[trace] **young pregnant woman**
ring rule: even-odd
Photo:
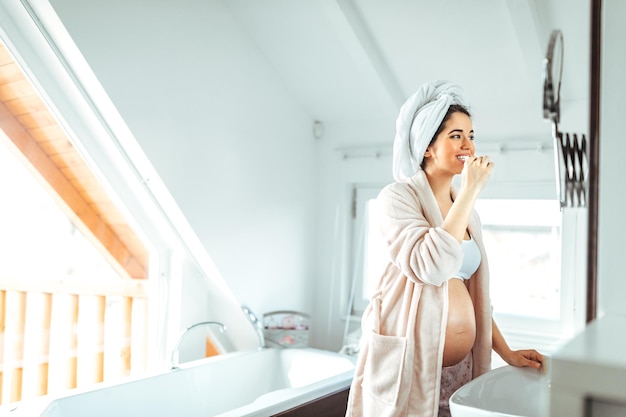
[[[348,402],[347,416],[364,417],[404,416],[409,417],[449,417],[449,397],[456,389],[490,369],[492,348],[510,365],[540,368],[543,358],[536,350],[511,350],[492,319],[489,295],[489,272],[479,219],[474,209],[474,203],[490,177],[494,165],[488,157],[475,155],[473,127],[466,100],[460,87],[449,82],[435,81],[423,85],[402,107],[397,120],[393,162],[394,182],[383,189],[377,199],[381,213],[380,236],[387,248],[388,264],[378,281],[362,320],[363,333],[360,352]],[[458,191],[451,182],[456,175],[461,175]]]

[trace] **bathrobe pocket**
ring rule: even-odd
[[[380,417],[402,415],[397,413],[404,407],[400,402],[401,394],[401,387],[407,382],[403,375],[407,373],[405,364],[407,356],[408,337],[404,336],[381,334],[381,298],[374,297],[370,302],[371,308],[370,324],[367,353],[363,371],[363,405],[364,415]]]
[[[369,395],[371,399],[379,401],[390,406],[395,406],[398,401],[406,353],[407,341],[406,337],[380,335],[374,332],[370,333],[369,345],[364,370],[364,385],[365,397]],[[367,404],[363,409],[368,409]],[[379,408],[372,404],[373,408]],[[366,397],[363,402],[367,402]]]

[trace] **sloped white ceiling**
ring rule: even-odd
[[[562,29],[566,36],[566,63],[563,92],[564,100],[583,100],[587,97],[588,52],[588,4],[583,0],[482,0],[469,2],[464,0],[395,0],[382,2],[374,0],[276,0],[180,1],[174,6],[169,2],[135,1],[51,0],[63,21],[68,15],[83,16],[80,20],[70,19],[70,32],[88,34],[94,39],[75,39],[95,68],[114,65],[99,62],[109,56],[116,58],[115,51],[95,56],[93,47],[107,37],[126,36],[129,42],[137,42],[137,50],[154,51],[160,43],[150,34],[171,32],[189,41],[180,45],[180,53],[166,58],[181,61],[181,71],[176,74],[202,86],[210,78],[235,76],[221,72],[219,61],[208,72],[195,54],[220,57],[234,41],[240,54],[242,43],[233,36],[247,39],[265,64],[261,69],[274,74],[260,73],[253,81],[261,84],[268,75],[278,80],[292,99],[312,120],[345,124],[376,123],[392,125],[400,105],[422,82],[436,78],[454,80],[466,89],[470,98],[479,136],[485,140],[518,139],[544,137],[549,130],[542,118],[542,60],[552,28]],[[157,72],[160,64],[149,60],[155,55],[146,54],[146,59],[125,56],[132,65],[125,70],[128,76],[141,78],[147,66]],[[212,103],[230,103],[233,99],[233,89],[212,89]],[[128,106],[141,106],[141,100],[155,101],[148,91],[141,91],[141,96],[124,97]],[[124,14],[141,15],[142,19],[131,26],[123,18]],[[170,9],[168,23],[160,12]],[[167,89],[171,80],[164,79],[163,89]],[[243,85],[252,80],[240,79]]]
[[[469,2],[462,0],[430,1],[405,1],[346,0],[313,2],[287,0],[255,2],[236,0],[227,3],[234,16],[258,47],[294,96],[315,118],[326,121],[393,120],[400,105],[422,82],[433,79],[450,79],[464,86],[470,97],[480,135],[485,139],[500,140],[504,137],[519,139],[543,137],[547,129],[542,117],[542,64],[550,33],[555,28],[564,29],[572,46],[568,51],[563,93],[565,98],[584,99],[586,94],[588,14],[584,2],[520,0],[485,0]]]

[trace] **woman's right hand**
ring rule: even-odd
[[[479,194],[487,183],[493,169],[493,163],[489,161],[489,156],[478,157],[472,156],[465,161],[463,169],[461,172],[461,186],[452,206],[445,217],[442,227],[446,230],[460,242],[464,239],[470,216],[477,198]]]
[[[489,160],[489,156],[471,156],[465,161],[463,169],[461,173],[461,187],[471,192],[476,198],[487,183],[493,170],[494,164]]]

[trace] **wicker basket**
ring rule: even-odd
[[[310,316],[301,312],[286,310],[267,312],[263,317],[265,342],[268,347],[293,348],[298,348],[307,347],[308,343]]]

